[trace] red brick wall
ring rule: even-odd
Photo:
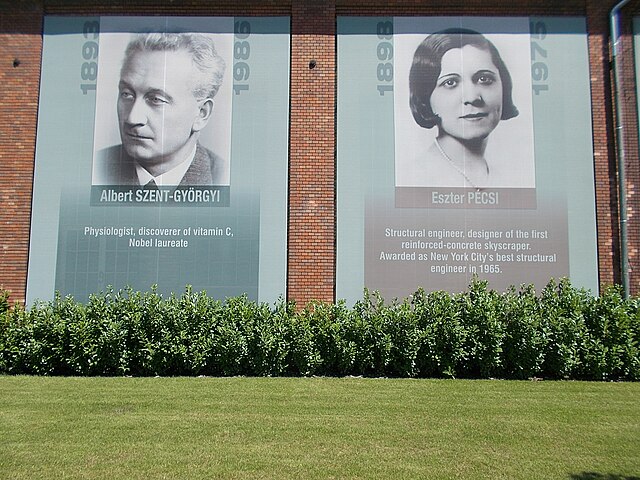
[[[599,273],[601,284],[619,283],[621,279],[620,274],[619,238],[617,202],[618,201],[615,158],[615,145],[613,139],[613,109],[611,99],[611,79],[609,65],[609,39],[608,4],[592,2],[587,7],[587,27],[589,31],[589,50],[591,70],[592,118],[594,137],[594,158],[596,185],[596,207],[598,222]]]
[[[290,164],[288,297],[302,304],[312,299],[333,301],[335,278],[335,154],[335,47],[335,6],[331,0],[318,0],[311,2],[296,2],[292,10]],[[312,60],[316,62],[315,68],[309,68]]]
[[[620,65],[621,97],[623,99],[621,111],[621,124],[624,130],[625,168],[627,190],[626,194],[627,208],[627,236],[629,271],[629,283],[632,293],[640,295],[640,193],[638,189],[640,185],[640,170],[638,150],[638,126],[636,85],[632,29],[632,12],[637,12],[640,16],[640,2],[630,3],[628,9],[624,9],[621,26],[623,34],[618,45],[617,61]],[[618,131],[617,126],[614,131]]]
[[[292,28],[291,49],[291,87],[288,296],[302,305],[311,299],[333,301],[335,285],[335,171],[336,15],[578,15],[587,17],[591,74],[600,282],[606,284],[620,281],[615,140],[608,47],[609,26],[607,18],[614,1],[572,0],[564,2],[517,0],[512,1],[458,0],[437,3],[420,0],[273,0],[221,1],[213,3],[202,0],[181,1],[139,0],[132,2],[33,0],[11,2],[0,0],[0,77],[3,87],[0,91],[0,283],[13,292],[12,299],[23,300],[25,296],[32,181],[35,146],[42,24],[43,14],[88,15],[121,14],[230,15],[290,15]],[[634,12],[640,13],[640,1],[634,0],[625,9],[625,36],[623,40],[623,83],[625,139],[628,188],[630,260],[632,268],[631,283],[633,292],[640,293],[639,255],[640,227],[636,213],[640,207],[636,187],[639,183],[637,119],[630,16]],[[310,60],[316,60],[316,68],[309,69]],[[12,67],[15,58],[20,59],[20,66]]]
[[[11,300],[25,300],[32,188],[42,43],[42,8],[34,2],[16,2],[13,7],[4,5],[0,13],[0,225],[0,285],[12,291]]]

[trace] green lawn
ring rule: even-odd
[[[0,377],[0,479],[116,479],[260,478],[287,479],[333,478],[392,479],[417,478],[622,480],[640,478],[640,383],[542,382],[328,378],[86,378]]]

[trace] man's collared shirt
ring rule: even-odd
[[[152,179],[157,186],[178,186],[182,179],[194,160],[197,145],[195,145],[190,155],[188,155],[186,159],[174,168],[156,177],[154,177],[143,167],[136,161],[135,165],[139,183],[141,185],[147,185]]]

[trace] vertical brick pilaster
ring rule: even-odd
[[[25,301],[32,188],[41,60],[42,38],[42,6],[34,1],[2,2],[0,16],[0,121],[0,286],[11,291],[10,301]]]
[[[620,282],[619,231],[619,217],[617,209],[618,196],[617,189],[613,124],[613,106],[611,100],[612,73],[610,69],[609,54],[609,31],[608,14],[611,7],[607,2],[587,2],[587,22],[589,49],[593,133],[593,140],[595,175],[596,213],[597,217],[600,285],[605,285]]]
[[[295,1],[292,7],[291,116],[290,133],[289,221],[288,298],[303,304],[313,299],[333,302],[335,278],[335,91],[336,80],[335,43],[335,0],[330,0]],[[315,60],[315,68],[309,64]]]
[[[618,58],[621,89],[620,93],[623,106],[621,110],[621,124],[624,130],[625,171],[626,183],[627,223],[627,252],[629,263],[629,284],[631,295],[640,295],[640,168],[638,150],[638,117],[635,70],[635,63],[633,43],[632,18],[634,9],[637,13],[640,2],[636,1],[630,4],[630,10],[623,10],[621,26],[622,35],[618,45],[619,49]]]
[[[621,282],[619,193],[617,177],[616,146],[620,138],[616,133],[618,127],[615,123],[615,91],[613,66],[610,62],[611,45],[609,15],[616,1],[609,1],[603,3],[587,2],[587,13],[590,55],[596,188],[596,207],[597,211],[600,285],[604,285]],[[627,215],[627,245],[630,270],[630,291],[636,296],[640,291],[640,219],[638,215],[640,200],[637,189],[640,181],[640,170],[638,162],[638,126],[635,69],[631,20],[634,11],[638,11],[640,2],[634,1],[621,14],[621,37],[619,41],[617,60],[619,66],[621,91],[619,92],[622,106],[620,116],[624,142],[625,159]]]

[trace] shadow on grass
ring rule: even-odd
[[[630,476],[614,474],[604,474],[593,472],[583,472],[576,474],[571,474],[569,478],[573,480],[640,480],[640,476]]]

